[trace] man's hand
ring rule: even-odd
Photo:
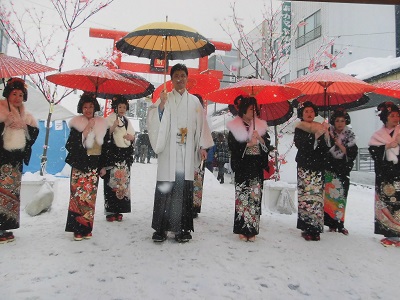
[[[167,94],[165,90],[164,90],[160,93],[160,97],[161,103],[159,105],[160,110],[163,111],[166,103],[167,101]]]
[[[200,149],[200,156],[202,161],[205,160],[206,160],[207,156],[207,151],[204,149]]]

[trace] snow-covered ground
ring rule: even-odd
[[[234,189],[227,174],[225,184],[221,185],[210,172],[206,173],[202,211],[195,221],[193,240],[185,244],[176,243],[172,237],[161,244],[152,243],[151,223],[156,170],[156,159],[150,164],[134,163],[132,175],[132,213],[125,214],[123,222],[107,223],[103,214],[103,195],[99,192],[92,240],[73,241],[71,233],[64,232],[69,195],[69,178],[56,178],[55,197],[51,211],[30,218],[23,210],[21,214],[21,228],[14,231],[16,238],[15,242],[0,245],[0,299],[69,299],[273,299],[396,299],[398,292],[396,281],[400,257],[400,249],[383,247],[379,242],[381,237],[373,234],[373,190],[372,186],[351,185],[348,202],[346,226],[350,232],[349,236],[327,232],[323,233],[319,242],[308,242],[300,237],[300,231],[296,229],[296,214],[285,215],[269,211],[266,198],[261,219],[260,233],[254,243],[241,241],[232,232],[234,208]],[[295,172],[294,162],[288,162],[283,173],[288,175]],[[27,196],[23,201],[23,207],[28,202]],[[27,174],[23,180],[31,178]]]

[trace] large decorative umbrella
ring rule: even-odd
[[[298,89],[266,80],[258,79],[245,79],[229,86],[210,93],[205,96],[206,99],[219,103],[234,104],[234,101],[238,96],[255,97],[258,104],[267,104],[280,102],[290,100],[298,97],[301,93]]]
[[[116,47],[122,52],[131,55],[153,59],[161,59],[176,60],[193,59],[206,56],[216,51],[215,47],[202,35],[192,28],[182,24],[171,22],[154,22],[139,27],[128,34],[116,43]]]
[[[9,56],[3,53],[0,53],[0,78],[9,78],[15,76],[19,76],[45,72],[55,71],[56,69],[34,62],[29,61]]]
[[[141,76],[131,71],[122,69],[112,69],[110,70],[120,75],[136,84],[138,86],[137,93],[133,94],[126,94],[123,96],[127,99],[136,99],[140,98],[145,97],[153,93],[155,89],[153,84],[152,84],[144,78]],[[112,99],[112,97],[116,94],[104,93],[100,93],[99,92],[98,97],[106,99]]]
[[[157,22],[146,24],[137,28],[128,34],[116,43],[116,48],[122,52],[133,56],[155,59],[161,59],[165,61],[164,74],[164,84],[166,79],[167,60],[176,60],[193,59],[203,57],[215,52],[215,46],[211,43],[203,36],[194,29],[183,24],[167,22]]]
[[[194,75],[189,75],[186,88],[191,94],[198,94],[204,98],[205,95],[213,91],[217,90],[220,86],[220,81],[214,76],[206,74],[192,74]],[[160,85],[153,93],[152,101],[155,102],[159,98],[160,94],[164,89],[164,85]],[[166,85],[166,91],[168,92],[173,89],[172,82],[167,80]]]
[[[46,79],[56,84],[70,88],[77,89],[89,92],[93,92],[97,94],[102,93],[113,94],[135,94],[143,90],[141,86],[110,70],[105,67],[99,66],[90,66],[92,67],[81,68],[47,76]]]
[[[375,87],[363,81],[346,74],[340,72],[327,69],[324,69],[298,78],[286,84],[302,91],[302,95],[295,102],[299,103],[308,100],[312,102],[319,107],[320,110],[326,111],[333,110],[340,107],[347,108],[351,108],[359,106],[366,103],[368,101],[368,97],[364,97],[364,94],[373,91]]]

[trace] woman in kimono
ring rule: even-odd
[[[70,179],[70,198],[65,232],[74,232],[74,239],[78,241],[91,238],[92,234],[94,216],[99,176],[99,172],[101,168],[101,160],[102,148],[108,127],[104,117],[94,117],[95,112],[100,110],[99,104],[94,94],[85,92],[81,97],[77,107],[77,111],[80,115],[73,118],[69,121],[70,134],[66,144],[67,153],[66,162],[72,167]]]
[[[324,221],[324,199],[323,195],[324,187],[324,181],[325,159],[328,148],[326,141],[329,138],[328,123],[319,123],[314,121],[318,111],[316,106],[311,101],[304,101],[298,109],[298,117],[302,120],[296,126],[294,136],[294,143],[298,150],[296,155],[297,169],[298,208],[297,228],[302,230],[302,236],[306,241],[320,241],[320,235],[323,231]]]
[[[263,185],[263,169],[268,169],[268,158],[270,143],[270,139],[266,122],[257,118],[255,114],[259,115],[256,99],[252,97],[244,97],[240,96],[234,100],[238,110],[238,116],[226,125],[229,131],[228,140],[228,145],[231,152],[231,165],[232,169],[235,173],[235,207],[233,232],[239,235],[239,238],[244,241],[255,241],[255,236],[259,234],[259,226],[261,211],[261,205]]]
[[[20,196],[22,172],[24,162],[28,166],[31,155],[31,147],[35,142],[39,132],[38,125],[33,116],[26,111],[23,102],[27,101],[27,89],[24,80],[17,78],[10,78],[2,94],[7,100],[0,100],[0,244],[14,241],[13,232],[6,230],[19,228],[20,224]]]
[[[338,232],[348,236],[348,231],[344,226],[346,204],[350,183],[350,171],[352,170],[358,151],[356,143],[355,135],[352,130],[347,127],[351,122],[349,114],[342,109],[337,109],[332,115],[330,119],[330,145],[332,145],[327,154],[327,161],[325,173],[324,216],[324,225],[329,227],[330,232]]]
[[[131,166],[133,162],[135,133],[134,129],[129,121],[125,116],[125,112],[129,110],[128,100],[124,97],[119,95],[113,98],[112,107],[115,111],[106,118],[109,128],[109,135],[107,135],[107,142],[104,148],[104,162],[106,167],[101,168],[100,175],[104,180],[104,204],[106,220],[110,222],[117,221],[122,221],[123,216],[122,213],[127,213],[131,212],[130,181]]]
[[[400,175],[399,152],[400,137],[399,114],[399,109],[393,102],[385,102],[378,105],[379,118],[383,122],[384,126],[373,134],[369,142],[369,151],[374,161],[375,169],[375,226],[374,233],[382,235],[386,238],[381,239],[381,244],[385,246],[393,246],[400,247]]]

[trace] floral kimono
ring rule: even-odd
[[[252,147],[246,147],[247,142],[253,134],[253,123],[246,125],[240,117],[237,117],[226,125],[229,130],[228,141],[229,148],[231,152],[231,165],[232,169],[235,173],[235,208],[233,233],[248,236],[253,236],[258,235],[261,211],[261,205],[263,185],[263,170],[268,168],[268,159],[270,140],[266,122],[256,118],[256,129],[265,142],[265,148],[259,144]]]
[[[323,135],[316,140],[315,133],[320,124],[315,122],[309,123],[302,121],[296,126],[294,137],[294,143],[298,150],[296,157],[297,167],[298,208],[298,213],[297,228],[314,235],[317,235],[323,232],[324,220],[324,198],[323,194],[324,188],[324,176],[326,152],[328,148]]]
[[[400,126],[397,126],[390,134],[384,126],[373,134],[369,143],[369,151],[374,161],[376,178],[375,181],[375,226],[374,233],[383,235],[386,237],[400,237],[400,179],[399,146],[385,150],[385,144],[393,141],[400,132]]]
[[[332,146],[327,153],[327,160],[324,181],[325,185],[324,190],[324,224],[332,229],[336,229],[340,231],[344,228],[345,214],[347,199],[350,183],[350,172],[352,169],[358,152],[358,148],[356,144],[355,135],[350,129],[346,128],[340,134],[334,133],[336,138],[340,139],[341,143],[346,149],[346,155],[341,151],[338,146],[334,145],[334,139],[330,140]],[[334,127],[331,125],[331,131],[334,132]]]

